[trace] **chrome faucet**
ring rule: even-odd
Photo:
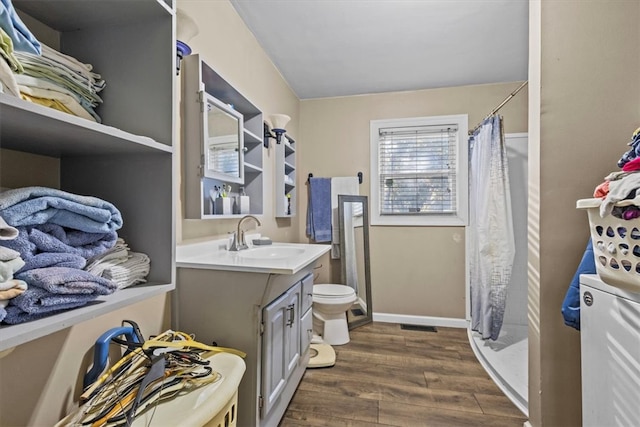
[[[252,219],[256,222],[258,226],[262,226],[260,222],[255,216],[251,215],[244,215],[239,221],[237,227],[237,232],[233,232],[233,241],[228,251],[238,251],[248,249],[248,245],[246,244],[245,237],[245,232],[241,228],[242,224],[248,219]]]

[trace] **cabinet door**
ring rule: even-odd
[[[304,314],[308,309],[312,307],[313,299],[313,274],[309,274],[309,275],[302,279],[301,300],[301,304],[300,315]]]
[[[301,339],[300,348],[300,354],[304,354],[308,349],[310,345],[313,334],[313,328],[312,321],[313,323],[312,314],[312,310],[310,309],[300,318],[300,335]]]
[[[263,400],[262,415],[268,414],[280,395],[290,374],[297,364],[299,359],[300,327],[297,317],[299,306],[300,283],[299,283],[263,309],[263,316],[264,332],[262,340],[262,371],[261,392]]]
[[[202,153],[204,177],[216,179],[227,182],[244,183],[243,153],[244,141],[243,116],[217,99],[202,90],[201,95],[203,104],[201,122],[203,130]]]
[[[289,319],[287,319],[286,340],[285,356],[286,364],[286,377],[288,378],[291,373],[297,366],[300,356],[300,323],[299,319],[300,313],[300,293],[301,287],[299,283],[287,292],[288,297],[287,300],[288,302],[287,307]]]

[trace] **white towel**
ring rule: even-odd
[[[0,240],[12,240],[18,237],[19,232],[16,228],[8,225],[0,215]]]
[[[103,277],[116,283],[119,289],[121,289],[141,283],[145,283],[150,270],[150,259],[146,254],[133,252],[129,250],[128,245],[123,239],[119,238],[115,246],[109,251],[88,261],[85,270],[97,276]]]
[[[338,195],[359,195],[359,181],[357,177],[335,177],[331,179],[331,195],[332,217],[332,236],[331,259],[340,259],[340,245],[338,203]]]
[[[20,252],[17,251],[3,246],[0,246],[0,262],[3,262],[10,261],[16,258],[20,257]]]
[[[21,269],[26,263],[19,257],[18,257],[8,261],[0,261],[0,282],[5,282],[12,279],[15,273]]]
[[[120,290],[137,284],[146,282],[146,277],[149,273],[150,269],[150,259],[146,254],[142,253],[130,252],[130,256],[129,259],[122,263],[115,264],[104,270],[102,276],[117,283]]]

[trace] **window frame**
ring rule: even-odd
[[[463,113],[458,115],[448,115],[391,119],[370,120],[370,155],[371,161],[370,165],[371,177],[370,184],[371,206],[371,225],[406,226],[468,226],[468,115]],[[442,214],[432,213],[421,215],[380,215],[380,208],[379,133],[381,128],[429,126],[457,126],[456,159],[456,208],[454,214]]]

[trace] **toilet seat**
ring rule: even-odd
[[[355,296],[355,290],[349,286],[338,284],[320,284],[313,286],[313,291],[314,297],[317,296],[323,298],[323,299],[340,298]]]

